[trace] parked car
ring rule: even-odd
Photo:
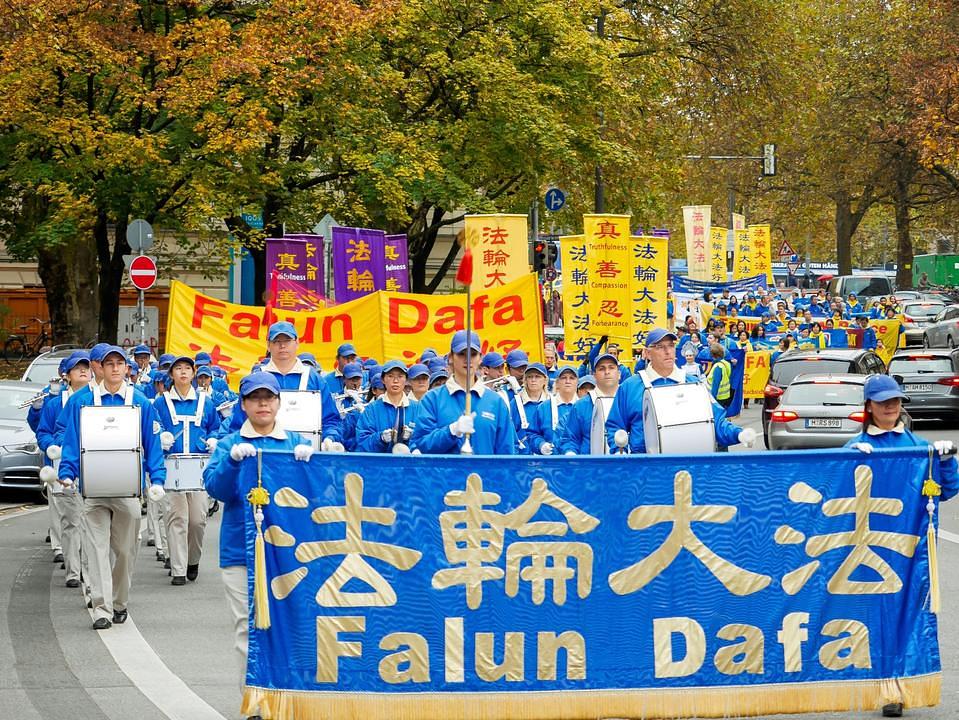
[[[830,374],[803,375],[797,377],[783,392],[778,407],[770,413],[767,447],[772,450],[829,448],[840,447],[860,432],[865,418],[863,384],[868,376],[860,374]]]
[[[895,291],[893,296],[899,303],[923,299],[923,293],[918,291],[906,290]]]
[[[945,307],[945,303],[938,301],[931,301],[921,300],[919,301],[907,301],[902,304],[902,318],[904,330],[903,337],[904,347],[923,344],[923,331],[931,324],[935,318]]]
[[[855,293],[859,299],[867,299],[893,295],[894,291],[891,283],[888,277],[884,275],[873,275],[861,274],[859,275],[844,275],[832,277],[828,282],[827,289],[832,297],[847,298],[850,293]]]
[[[57,371],[61,360],[67,357],[79,347],[73,346],[58,346],[52,350],[41,354],[34,359],[23,373],[21,380],[25,382],[32,382],[46,384],[52,379],[58,377]]]
[[[923,347],[929,348],[940,347],[947,347],[951,348],[959,346],[959,305],[950,305],[943,308],[923,331]]]
[[[888,374],[892,376],[910,399],[909,414],[914,417],[940,417],[954,419],[959,418],[959,349],[925,349],[920,351],[901,350],[895,353],[889,363]]]
[[[0,386],[0,488],[11,488],[35,490],[39,492],[43,488],[38,474],[42,465],[42,457],[37,445],[35,435],[26,422],[27,409],[19,407],[42,390],[43,385],[39,383],[28,383],[16,381],[1,381]]]
[[[885,373],[885,364],[872,350],[854,349],[828,349],[789,351],[780,355],[771,367],[770,377],[764,390],[762,419],[764,436],[768,448],[769,444],[768,430],[772,412],[778,407],[785,389],[800,375],[851,374],[861,375],[880,374]]]

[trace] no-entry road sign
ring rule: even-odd
[[[155,261],[149,256],[142,255],[136,257],[131,261],[129,272],[131,283],[139,290],[144,291],[149,289],[156,283],[158,271]]]

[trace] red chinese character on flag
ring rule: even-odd
[[[616,300],[602,300],[598,315],[602,316],[603,315],[609,315],[618,318],[623,316],[623,312],[620,311],[618,306],[619,302]]]
[[[615,278],[621,271],[618,267],[618,263],[610,261],[599,261],[597,269],[597,274],[603,278]]]
[[[616,238],[620,237],[620,232],[616,229],[616,225],[614,223],[607,221],[601,221],[598,225],[596,236],[599,239],[608,237],[611,238]]]
[[[505,228],[499,227],[492,228],[490,227],[484,227],[482,231],[482,241],[487,244],[505,244],[508,237],[508,233]]]

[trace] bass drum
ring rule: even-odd
[[[646,449],[648,454],[707,454],[716,450],[712,398],[707,388],[697,382],[654,386],[646,388],[643,400],[643,418]]]
[[[139,497],[141,493],[142,465],[142,450],[140,440],[140,408],[136,406],[85,406],[80,409],[79,426],[80,456],[80,491],[84,498],[122,498]]]

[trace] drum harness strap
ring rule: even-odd
[[[127,383],[125,392],[123,405],[128,406],[133,406],[133,397],[134,389],[133,385]],[[102,397],[101,386],[98,384],[93,384],[92,389],[94,400],[94,406],[102,406]]]
[[[183,427],[179,434],[183,434],[183,441],[182,445],[184,453],[191,453],[190,425],[192,424],[199,428],[201,424],[206,397],[205,393],[197,392],[197,404],[195,413],[191,415],[181,414],[177,413],[174,405],[172,396],[175,390],[165,393],[164,397],[167,408],[173,423],[183,423]],[[183,401],[183,398],[177,398]]]

